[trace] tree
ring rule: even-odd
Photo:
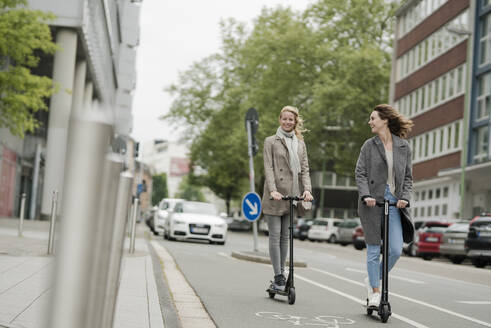
[[[166,174],[162,172],[162,174],[152,176],[152,203],[153,205],[157,205],[161,200],[168,197],[167,180]]]
[[[205,198],[203,194],[200,189],[200,187],[192,183],[191,184],[191,180],[190,175],[189,175],[184,176],[184,177],[179,185],[177,194],[176,195],[177,198],[181,198],[190,201],[197,201],[204,202]]]
[[[27,4],[27,0],[0,0],[0,127],[6,127],[13,134],[23,138],[25,131],[32,131],[39,126],[39,122],[35,119],[33,113],[42,110],[49,110],[44,100],[51,96],[56,90],[50,78],[31,74],[30,69],[38,65],[41,53],[52,54],[57,50],[56,45],[52,42],[50,30],[47,22],[55,17],[53,15],[23,8]]]
[[[202,181],[226,201],[239,198],[247,188],[248,177],[247,154],[247,139],[244,126],[244,116],[249,106],[258,109],[260,125],[257,134],[261,149],[262,139],[276,132],[279,110],[287,104],[299,107],[309,132],[305,134],[312,170],[319,170],[326,159],[328,168],[338,173],[352,175],[360,146],[370,133],[366,123],[371,110],[377,104],[387,101],[390,67],[391,21],[395,6],[384,0],[317,0],[301,15],[287,8],[263,9],[249,33],[244,25],[232,20],[222,22],[222,50],[195,64],[180,76],[179,82],[168,89],[176,98],[167,117],[188,127],[188,135],[193,141],[191,149],[192,161],[207,171]],[[261,150],[255,158],[256,188],[261,194],[264,180]]]

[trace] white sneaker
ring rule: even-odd
[[[373,289],[370,284],[369,279],[367,276],[364,280],[365,288],[366,286],[367,295],[367,299],[370,299],[373,293]]]
[[[380,303],[381,298],[381,294],[376,292],[372,294],[372,295],[369,299],[368,306],[370,307],[374,307],[378,308]]]

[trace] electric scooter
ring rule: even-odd
[[[372,315],[373,311],[377,310],[382,322],[386,323],[388,319],[391,314],[391,307],[388,298],[388,265],[389,243],[389,206],[396,206],[396,203],[390,203],[387,199],[383,202],[377,202],[376,205],[380,207],[384,207],[383,234],[382,245],[383,262],[382,283],[382,289],[381,300],[378,308],[376,307],[369,307],[368,304],[369,300],[367,298],[366,303],[367,301],[366,309],[368,315]]]
[[[293,212],[294,208],[293,201],[302,201],[304,198],[296,196],[283,196],[281,200],[285,200],[289,201],[290,209],[289,236],[290,242],[289,271],[284,292],[273,288],[273,281],[270,286],[266,291],[269,295],[270,298],[274,298],[276,294],[288,297],[288,304],[294,304],[295,302],[296,296],[294,284],[293,245]]]

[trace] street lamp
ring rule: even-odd
[[[468,143],[465,139],[468,133],[469,117],[471,96],[472,56],[473,41],[472,38],[473,35],[471,31],[448,26],[447,25],[446,30],[451,33],[461,36],[468,36],[467,43],[466,66],[466,88],[464,102],[463,125],[463,141],[461,153],[461,167],[460,202],[460,218],[464,218],[465,194],[466,190],[465,185],[465,172],[467,163]]]

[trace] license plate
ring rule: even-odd
[[[436,237],[427,237],[426,240],[428,242],[438,242],[438,238]]]
[[[460,239],[449,239],[449,243],[454,244],[464,244],[464,240]]]
[[[481,237],[489,237],[491,236],[491,232],[489,231],[479,231],[477,235]]]
[[[200,233],[204,234],[208,233],[208,229],[206,228],[197,227],[193,227],[192,229],[191,227],[191,232],[194,233]]]

